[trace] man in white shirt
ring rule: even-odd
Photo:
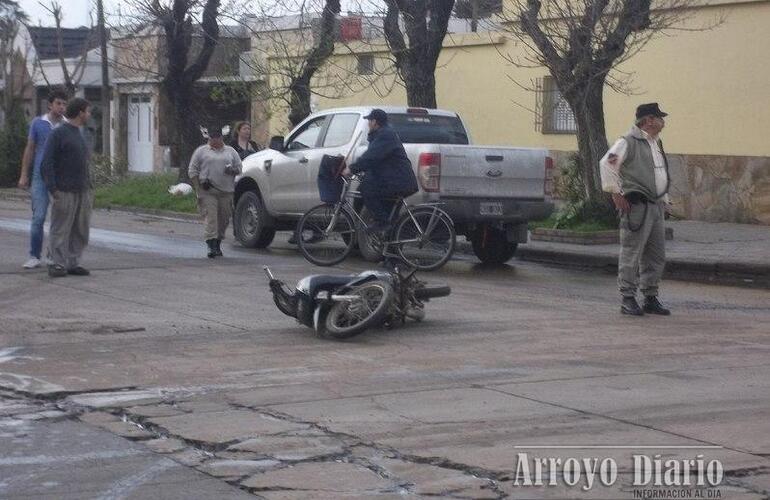
[[[646,314],[670,315],[670,310],[664,307],[658,299],[658,285],[663,273],[665,262],[665,236],[664,219],[670,182],[667,162],[659,135],[665,125],[664,117],[668,115],[659,109],[658,102],[639,105],[636,111],[636,123],[626,135],[617,140],[600,161],[600,171],[603,190],[612,194],[613,202],[621,214],[620,236],[621,242],[618,270],[618,284],[622,297],[621,313],[637,316]],[[636,300],[636,289],[640,289],[645,298],[641,309]]]

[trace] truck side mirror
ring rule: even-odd
[[[269,148],[278,151],[283,151],[284,147],[284,137],[282,136],[274,136],[270,138]]]

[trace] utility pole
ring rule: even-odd
[[[100,44],[102,85],[101,93],[102,109],[102,155],[110,159],[111,115],[111,91],[109,79],[109,64],[107,48],[107,36],[104,13],[103,0],[96,0],[97,6],[98,25],[97,27]]]

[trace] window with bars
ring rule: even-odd
[[[574,115],[569,105],[560,92],[552,76],[546,76],[537,80],[536,87],[536,99],[537,117],[536,128],[544,134],[574,134],[576,131],[576,123]]]

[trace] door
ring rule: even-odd
[[[128,160],[129,170],[137,172],[153,172],[153,138],[154,122],[150,96],[142,95],[133,95],[128,97],[127,132]]]
[[[320,197],[317,185],[317,179],[323,155],[338,156],[344,156],[348,154],[354,140],[354,133],[359,126],[365,128],[360,113],[338,113],[333,115],[328,115],[328,124],[318,148],[307,152],[306,157],[308,161],[307,165],[309,182],[306,186],[306,190],[300,195],[301,205],[305,211],[320,203]],[[357,136],[359,144],[363,132]]]
[[[304,204],[300,200],[307,191],[310,180],[308,164],[316,151],[318,144],[322,138],[322,132],[325,128],[327,116],[324,115],[313,119],[300,126],[289,138],[282,154],[272,162],[269,174],[270,196],[270,210],[282,214],[302,215],[305,211]],[[316,181],[314,177],[312,181],[314,185]]]

